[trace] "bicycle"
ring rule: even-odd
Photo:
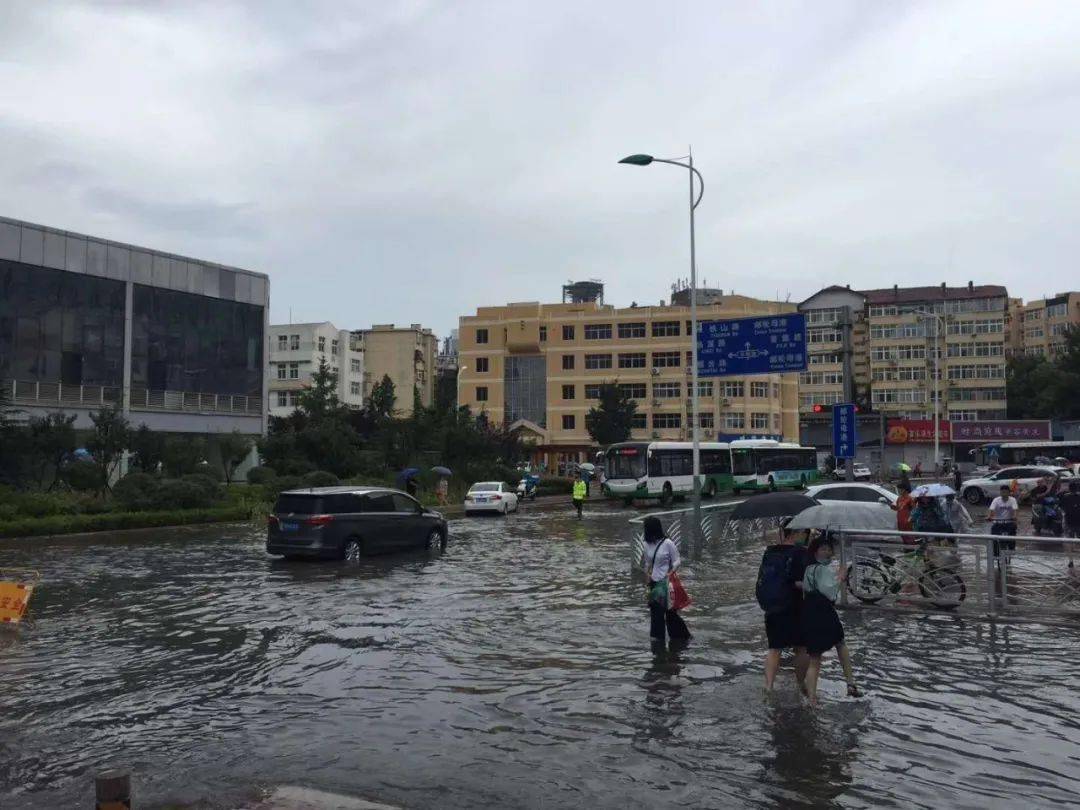
[[[928,553],[928,542],[923,538],[911,551],[906,550],[895,556],[879,551],[879,560],[858,560],[849,566],[847,572],[847,586],[849,593],[861,602],[867,604],[874,604],[890,594],[900,593],[904,585],[914,581],[918,586],[921,595],[937,608],[952,610],[959,606],[966,597],[966,587],[963,578],[953,570],[960,563],[935,564]],[[910,559],[898,559],[902,556]]]

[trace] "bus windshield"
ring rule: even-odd
[[[645,476],[646,464],[646,454],[643,448],[623,446],[609,449],[606,461],[606,478],[611,479],[637,479]]]

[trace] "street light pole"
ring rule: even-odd
[[[690,228],[690,280],[691,340],[692,345],[691,404],[692,460],[693,488],[692,502],[693,508],[693,526],[692,531],[695,547],[700,548],[701,530],[700,428],[699,421],[698,360],[698,327],[696,293],[696,265],[695,212],[703,197],[704,181],[699,171],[693,167],[692,150],[685,163],[678,159],[661,159],[642,154],[632,155],[618,161],[625,164],[645,166],[655,162],[665,163],[687,169],[689,178]],[[695,175],[698,182],[698,190],[695,198]]]
[[[934,458],[933,462],[936,475],[940,459],[940,388],[941,383],[940,374],[940,338],[944,323],[944,316],[927,310],[918,310],[914,313],[924,318],[935,318],[934,367],[935,384],[934,389]]]

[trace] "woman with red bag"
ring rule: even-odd
[[[663,645],[668,635],[674,642],[684,642],[690,639],[691,635],[685,623],[677,610],[689,603],[689,598],[675,573],[681,562],[677,546],[671,539],[667,538],[659,518],[649,516],[643,522],[645,544],[640,564],[647,580],[647,590],[650,615],[650,635],[654,642]]]

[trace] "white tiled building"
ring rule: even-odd
[[[269,390],[269,413],[273,416],[286,416],[296,408],[299,392],[310,385],[312,374],[318,369],[320,360],[323,356],[338,376],[338,396],[349,408],[358,409],[363,405],[364,354],[358,342],[351,338],[349,330],[340,330],[330,322],[270,325],[268,329],[269,341],[267,378]]]

